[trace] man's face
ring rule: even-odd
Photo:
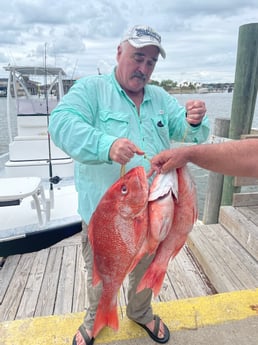
[[[148,81],[149,80],[157,62],[159,53],[159,49],[155,46],[148,46],[141,48],[135,48],[127,42],[123,42],[118,48],[117,57],[118,67],[117,65],[116,76],[118,81],[123,88],[128,91],[137,93],[137,92],[141,91]]]

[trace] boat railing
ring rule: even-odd
[[[18,116],[21,115],[48,115],[56,106],[58,102],[57,99],[49,99],[47,104],[44,99],[19,99],[17,105],[18,107],[17,112]]]

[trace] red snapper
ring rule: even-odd
[[[94,263],[93,266],[93,285],[100,283],[102,284],[102,294],[98,306],[93,331],[94,338],[104,326],[108,326],[117,331],[119,324],[117,310],[117,295],[120,287],[127,274],[132,271],[135,266],[144,254],[143,244],[147,234],[148,224],[148,207],[147,209],[149,189],[147,177],[143,167],[137,167],[132,169],[111,186],[104,195],[91,218],[89,225],[89,239],[92,247]]]
[[[185,243],[188,235],[197,219],[197,198],[196,187],[186,166],[185,167],[177,169],[178,183],[178,194],[176,199],[176,192],[163,195],[164,184],[163,186],[161,181],[165,181],[158,174],[156,177],[160,190],[160,198],[158,198],[159,192],[156,193],[156,200],[152,201],[152,208],[154,213],[157,214],[159,221],[153,220],[150,217],[150,228],[155,228],[151,222],[155,222],[156,227],[160,223],[160,227],[156,229],[156,237],[159,235],[160,242],[155,244],[157,249],[153,260],[145,273],[138,286],[137,293],[146,288],[151,288],[156,296],[159,292],[161,288],[170,258],[173,259],[179,252]],[[165,207],[163,203],[166,205],[166,213],[160,214],[159,213],[161,202],[163,210]],[[164,220],[162,223],[163,218],[171,220],[165,222],[165,231],[164,228]],[[164,231],[166,232],[166,236],[164,238]],[[171,210],[169,218],[169,209]]]

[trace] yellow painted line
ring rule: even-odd
[[[167,302],[153,303],[153,311],[160,316],[172,332],[184,329],[195,329],[228,321],[239,320],[245,319],[249,317],[258,316],[257,308],[258,304],[258,289],[247,290],[202,297]],[[73,336],[84,318],[84,312],[64,315],[32,318],[22,320],[8,321],[0,323],[0,345],[50,345],[54,344],[58,345],[71,344]],[[96,339],[95,343],[104,343],[146,336],[145,332],[133,322],[127,319],[127,317],[122,318],[122,314],[125,315],[125,307],[120,314],[120,328],[118,332],[114,332],[108,328],[103,329]]]

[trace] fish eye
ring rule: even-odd
[[[122,185],[121,188],[121,192],[123,195],[127,194],[128,191],[126,185]]]

